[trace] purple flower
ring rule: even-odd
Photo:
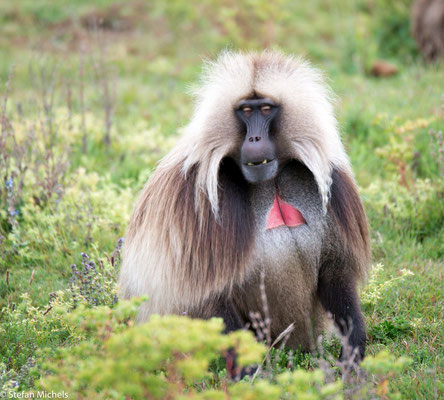
[[[13,185],[13,182],[12,177],[9,177],[5,182],[5,186],[9,189],[11,189]]]

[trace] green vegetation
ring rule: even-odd
[[[310,2],[249,0],[163,1],[41,1],[0,2],[0,392],[29,390],[64,391],[72,398],[136,398],[170,397],[266,399],[275,398],[389,398],[436,399],[444,397],[443,371],[444,163],[443,64],[424,66],[409,33],[409,0],[396,1],[378,0],[314,0]],[[339,340],[325,337],[318,356],[274,350],[265,358],[265,348],[245,332],[223,336],[221,320],[192,321],[184,317],[163,317],[144,325],[133,325],[136,302],[117,301],[116,283],[121,242],[135,198],[158,161],[172,145],[193,111],[188,89],[198,81],[202,57],[213,57],[224,48],[260,50],[266,46],[305,56],[325,71],[338,98],[337,114],[371,226],[374,269],[360,296],[368,329],[368,357],[362,368],[368,373],[341,378],[341,371],[330,358],[339,356]],[[267,360],[252,383],[229,381],[224,364],[215,359],[232,347],[237,349],[245,366]],[[372,64],[380,58],[391,62],[399,69],[396,75],[385,78],[371,77]]]

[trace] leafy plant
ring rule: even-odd
[[[394,320],[386,320],[378,324],[369,327],[368,332],[372,341],[387,343],[388,341],[396,339],[399,336],[405,336],[411,332],[412,328],[409,322],[401,318],[398,318]]]
[[[365,310],[370,312],[373,309],[377,302],[383,298],[384,294],[391,290],[393,286],[400,284],[406,279],[406,277],[414,275],[410,270],[403,269],[399,272],[402,273],[398,276],[385,281],[381,282],[381,278],[384,267],[381,263],[372,266],[371,269],[369,278],[366,287],[362,290],[360,294],[361,302]]]
[[[299,398],[322,399],[338,399],[343,397],[344,384],[331,369],[306,371],[302,369],[288,370],[270,379],[247,380],[236,383],[223,376],[214,376],[209,369],[211,360],[231,349],[236,351],[240,367],[260,363],[266,348],[257,342],[250,331],[236,331],[227,335],[222,334],[223,324],[221,319],[214,318],[207,321],[191,319],[185,316],[153,316],[147,324],[134,325],[131,320],[140,302],[119,302],[113,309],[103,306],[92,308],[80,307],[66,316],[88,338],[74,347],[61,349],[41,365],[45,374],[37,382],[37,388],[49,391],[68,391],[69,396],[95,398],[121,398],[126,396],[135,399],[150,398],[224,398],[228,396],[240,399],[284,399]],[[397,359],[387,354],[379,354],[376,358],[369,357],[366,363],[372,379],[365,379],[363,375],[345,384],[348,392],[362,395],[380,390],[380,385],[384,387],[384,395],[388,393],[396,394],[396,389],[385,387],[385,378],[401,372],[408,363],[407,359]],[[206,388],[211,381],[211,390]]]
[[[120,252],[123,241],[122,237],[118,242],[115,250],[111,257],[107,257],[106,262],[100,260],[97,267],[93,260],[91,260],[87,254],[82,253],[81,270],[74,264],[71,265],[72,276],[69,281],[69,290],[72,295],[72,300],[75,306],[79,303],[86,303],[91,306],[106,305],[112,306],[118,302],[116,283],[117,277],[118,265],[120,261]]]

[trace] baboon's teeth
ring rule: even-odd
[[[265,159],[263,161],[259,162],[249,162],[245,165],[249,166],[253,166],[262,164],[266,164],[270,162],[269,160]]]

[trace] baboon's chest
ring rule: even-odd
[[[283,169],[275,180],[251,187],[251,201],[254,212],[256,229],[254,258],[252,262],[256,265],[266,269],[279,270],[297,269],[301,266],[313,268],[317,268],[324,229],[324,219],[322,211],[321,202],[314,179],[307,169],[297,164],[292,164]]]

